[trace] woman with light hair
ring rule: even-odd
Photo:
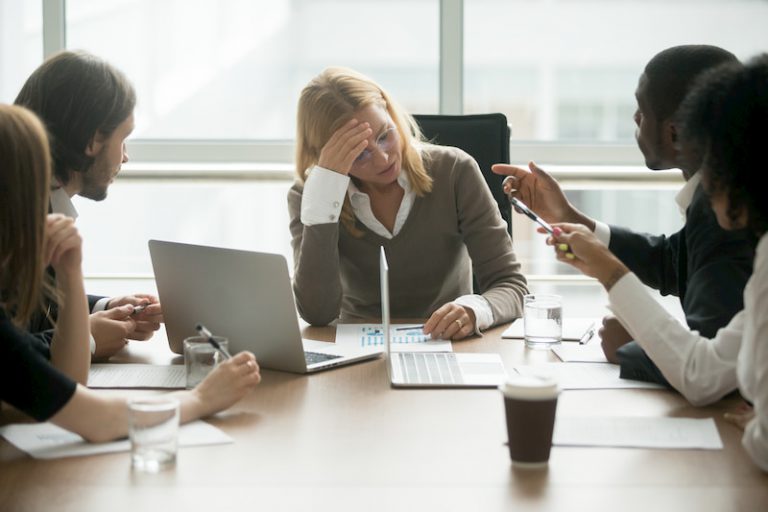
[[[379,247],[384,246],[390,267],[391,312],[394,318],[427,318],[423,332],[446,339],[462,339],[489,327],[522,316],[522,298],[528,289],[504,222],[475,160],[460,149],[425,143],[415,122],[374,80],[346,68],[328,68],[304,87],[298,104],[296,164],[297,181],[288,193],[294,264],[294,290],[300,315],[312,325],[325,325],[339,318],[343,321],[375,318],[381,315],[379,288]],[[472,294],[472,271],[479,285],[479,294]]]
[[[19,106],[0,105],[0,264],[0,399],[40,421],[46,420],[76,433],[91,441],[104,441],[126,436],[128,427],[126,398],[98,393],[86,388],[90,363],[88,307],[83,285],[82,260],[82,241],[72,218],[59,214],[47,215],[49,200],[51,165],[47,136],[41,122],[31,111]],[[186,422],[215,413],[237,402],[260,381],[260,372],[252,353],[241,352],[218,366],[194,389],[173,394],[180,402],[180,420]],[[49,361],[34,347],[35,339],[24,328],[31,316],[43,306],[43,295],[56,297],[59,308]],[[45,269],[50,264],[56,272],[55,285],[47,281]]]

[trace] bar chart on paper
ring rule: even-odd
[[[432,341],[430,336],[424,334],[420,326],[408,327],[410,326],[393,326],[390,334],[392,344],[399,344],[426,343]],[[384,342],[383,328],[378,326],[364,326],[361,332],[360,345],[364,347],[369,346],[383,346]]]
[[[433,340],[430,336],[423,333],[421,325],[415,326],[407,324],[392,324],[390,328],[391,350],[403,352],[409,351],[452,352],[451,342],[446,340]],[[384,351],[384,337],[383,326],[379,324],[338,324],[336,334],[336,343],[343,345],[352,345],[375,351]]]

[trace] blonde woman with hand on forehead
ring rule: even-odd
[[[384,246],[389,263],[392,316],[398,318],[426,318],[424,333],[447,339],[461,339],[522,315],[522,297],[528,291],[503,220],[475,160],[459,149],[425,143],[415,122],[379,85],[369,78],[346,68],[327,68],[303,89],[298,105],[296,162],[298,179],[288,194],[294,263],[294,290],[300,315],[312,325],[325,325],[335,320],[350,321],[380,317],[381,311],[379,288],[379,246]],[[472,294],[472,271],[479,285],[479,294]]]

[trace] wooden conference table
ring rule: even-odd
[[[155,475],[132,473],[127,453],[45,461],[33,459],[0,439],[0,511],[128,511],[365,510],[420,510],[683,511],[768,511],[768,476],[757,469],[740,446],[741,431],[722,420],[722,414],[736,403],[732,398],[706,408],[693,408],[675,392],[658,390],[591,390],[562,392],[558,406],[558,416],[640,416],[715,417],[725,450],[665,450],[553,447],[548,469],[536,471],[516,469],[509,462],[501,394],[496,390],[391,390],[384,360],[380,359],[306,376],[264,370],[262,385],[231,409],[209,420],[236,440],[233,444],[181,449],[176,469]],[[526,351],[521,340],[500,340],[502,328],[495,328],[481,338],[453,344],[456,351],[498,351],[507,365],[555,359],[551,353]],[[113,359],[120,361],[167,363],[178,359],[164,345],[163,337],[146,344],[134,343]],[[304,328],[304,337],[332,341],[334,328]],[[6,410],[0,421],[4,423],[20,420]]]

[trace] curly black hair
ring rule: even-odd
[[[735,219],[740,211],[746,211],[748,218],[747,228],[758,238],[768,230],[768,202],[762,195],[762,173],[768,173],[768,54],[761,54],[744,64],[730,63],[719,66],[702,74],[678,110],[681,141],[690,145],[704,157],[700,172],[707,189],[721,191],[727,194],[729,205],[728,217]]]

